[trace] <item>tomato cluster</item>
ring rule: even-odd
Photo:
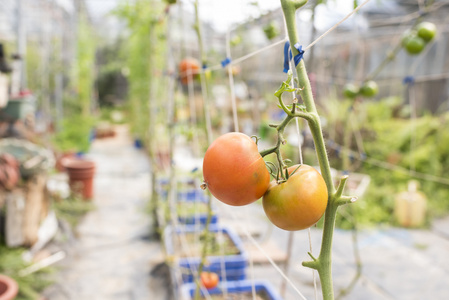
[[[420,22],[416,27],[411,30],[407,30],[403,35],[402,39],[401,44],[408,54],[412,55],[416,55],[422,52],[426,45],[435,37],[437,32],[436,27],[433,23],[427,22]]]
[[[377,84],[376,82],[372,80],[367,80],[369,81],[365,81],[361,87],[358,87],[357,85],[350,83],[346,84],[343,89],[343,95],[348,98],[352,99],[360,95],[366,98],[371,98],[378,94],[379,89]]]
[[[287,179],[281,181],[273,180],[270,184],[270,174],[261,155],[259,154],[256,143],[249,137],[241,133],[232,132],[221,136],[212,143],[206,152],[203,162],[203,175],[206,186],[217,199],[229,205],[238,206],[250,204],[263,196],[263,205],[265,213],[273,224],[284,230],[299,230],[307,228],[315,224],[323,215],[327,205],[328,197],[327,187],[323,178],[314,168],[306,165],[294,166],[287,169],[289,175]]]

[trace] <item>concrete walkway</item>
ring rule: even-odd
[[[164,299],[165,287],[152,283],[150,272],[157,262],[163,259],[159,243],[149,240],[150,234],[150,217],[145,211],[145,207],[149,193],[149,164],[144,154],[134,148],[125,127],[119,127],[117,137],[113,139],[98,140],[94,142],[88,156],[96,162],[97,168],[95,179],[94,203],[97,209],[88,213],[77,228],[78,237],[73,244],[69,257],[63,264],[63,271],[57,276],[58,282],[50,290],[46,298],[53,300],[65,299],[76,300],[101,300]]]

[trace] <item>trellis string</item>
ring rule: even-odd
[[[225,61],[226,63],[227,61],[227,68],[229,81],[229,85],[231,94],[231,99],[232,111],[233,117],[234,131],[237,132],[239,131],[239,127],[237,111],[236,98],[235,92],[234,79],[232,69],[232,65],[230,65],[231,61],[231,55],[230,36],[230,32],[228,29],[226,36],[226,53],[227,57]]]
[[[336,29],[340,25],[369,2],[371,0],[367,0],[361,4],[333,26],[302,50],[306,51],[312,47],[327,35]],[[265,47],[259,49],[255,51],[233,60],[230,63],[232,66],[246,60],[260,53],[282,44],[288,41],[288,37],[278,41]],[[195,72],[195,74],[204,72],[208,70],[213,71],[219,70],[223,68],[222,63],[209,67],[204,68]]]

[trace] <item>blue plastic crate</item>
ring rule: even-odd
[[[239,251],[239,254],[233,255],[227,255],[223,258],[222,256],[207,256],[208,265],[204,267],[204,271],[208,271],[217,273],[221,279],[222,264],[224,265],[226,272],[226,280],[240,280],[246,278],[246,271],[248,263],[248,257],[241,240],[236,233],[226,227],[218,226],[212,226],[208,229],[212,232],[217,232],[221,231],[229,237]],[[180,258],[178,262],[179,266],[181,269],[183,282],[193,282],[192,268],[196,270],[200,263],[200,257],[190,257],[188,258]],[[172,242],[174,241],[169,237],[173,234],[173,230],[171,227],[167,227],[165,231],[165,244],[168,254],[171,255],[175,254]],[[191,232],[195,232],[198,228],[196,226],[188,225],[178,229],[175,231],[179,234]]]
[[[177,200],[180,201],[194,201],[207,202],[207,198],[205,194],[205,192],[200,189],[191,189],[183,191],[178,191],[177,194]],[[163,200],[166,200],[168,195],[168,191],[161,187],[157,189],[158,194],[162,197]]]
[[[200,189],[188,189],[190,190],[180,191],[177,193],[179,202],[180,201],[199,201],[206,202],[207,200],[207,198],[204,191]]]
[[[196,224],[205,225],[207,220],[207,214],[196,214],[198,215],[184,216],[178,216],[178,219],[179,223],[189,225],[194,225]],[[213,212],[210,223],[212,225],[216,225],[218,222],[218,217],[215,211],[213,211]]]
[[[282,300],[282,298],[279,294],[268,281],[262,280],[256,280],[252,281],[248,280],[240,280],[238,281],[229,281],[225,283],[221,282],[217,287],[208,291],[209,294],[212,295],[222,294],[224,289],[226,289],[228,293],[238,294],[239,293],[251,293],[253,284],[257,293],[262,291],[266,293],[270,300]],[[188,283],[182,285],[181,290],[182,300],[189,300],[193,299],[196,286],[196,283]]]

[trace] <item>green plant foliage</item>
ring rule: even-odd
[[[62,219],[66,221],[70,224],[72,228],[76,227],[83,216],[90,211],[94,210],[95,206],[92,202],[86,201],[79,197],[72,196],[68,198],[55,201],[53,201],[53,208],[58,218]]]
[[[395,195],[406,190],[408,181],[412,178],[406,170],[413,169],[419,172],[442,178],[449,178],[449,132],[440,129],[449,127],[449,112],[440,116],[424,115],[412,121],[407,114],[407,106],[402,106],[399,98],[387,98],[380,101],[372,102],[366,101],[357,105],[357,128],[363,136],[363,145],[367,156],[378,161],[401,167],[404,171],[386,169],[372,164],[367,161],[362,163],[357,160],[353,160],[352,171],[367,174],[371,177],[371,183],[366,193],[356,204],[359,223],[370,224],[377,224],[382,223],[395,224],[392,217]],[[425,180],[419,179],[421,188],[428,200],[428,218],[444,215],[449,211],[449,191],[446,185]],[[346,116],[330,109],[328,132],[338,144],[343,145],[343,119],[336,116]],[[342,169],[342,153],[331,152],[332,165],[339,169]],[[339,225],[349,228],[350,224],[340,216]],[[357,146],[353,137],[350,149],[357,152]],[[329,101],[334,104],[339,102]],[[340,106],[345,107],[344,102]]]
[[[56,269],[49,267],[45,268],[26,276],[19,276],[19,272],[30,265],[26,263],[22,260],[22,255],[25,250],[24,248],[9,248],[4,245],[3,241],[0,241],[0,274],[4,274],[16,280],[19,286],[19,293],[16,300],[33,300],[41,299],[40,294],[41,291],[52,283],[50,276]]]
[[[133,134],[143,139],[146,135],[149,124],[149,100],[152,95],[157,96],[150,101],[161,101],[159,96],[160,90],[151,90],[152,88],[157,89],[163,87],[165,83],[162,76],[162,71],[165,67],[165,60],[163,59],[165,51],[165,46],[163,14],[164,5],[156,5],[152,2],[147,0],[139,0],[132,3],[122,3],[113,13],[126,22],[129,34],[126,38],[127,42],[123,46],[122,50],[126,55],[127,80],[129,85],[128,89],[127,106],[130,112],[129,113]],[[157,69],[159,74],[155,74]],[[160,107],[163,105],[156,105]]]
[[[83,117],[82,115],[74,114],[63,120],[62,127],[60,131],[54,135],[53,140],[53,144],[56,149],[60,151],[68,151],[83,152],[87,152],[90,146],[90,140],[92,128],[95,122],[93,118],[89,117]]]
[[[87,17],[81,14],[79,20],[78,26],[77,63],[75,70],[75,88],[77,92],[79,104],[81,108],[81,111],[84,116],[88,116],[90,113],[90,105],[93,92],[94,78],[93,66],[95,65],[96,39],[94,32],[87,21]]]

